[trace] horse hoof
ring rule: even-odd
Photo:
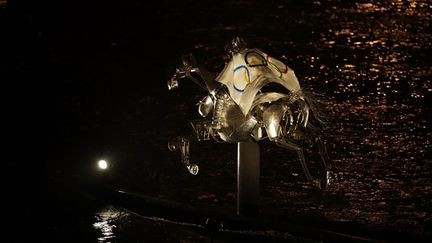
[[[326,184],[329,185],[333,184],[334,180],[335,182],[335,177],[333,172],[331,171],[326,171]]]
[[[168,149],[173,152],[173,151],[177,151],[178,149],[178,142],[174,140],[169,142],[168,143]]]
[[[199,171],[199,169],[198,165],[194,164],[191,164],[187,166],[187,167],[189,171],[192,175],[197,175]]]
[[[321,179],[313,179],[313,185],[317,188],[321,190],[325,189],[326,186],[324,181]]]

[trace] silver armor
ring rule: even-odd
[[[259,141],[267,138],[282,147],[296,151],[299,159],[308,181],[320,188],[324,188],[332,181],[332,174],[328,159],[325,143],[322,141],[318,127],[311,124],[311,117],[320,122],[319,118],[314,113],[314,107],[310,98],[303,93],[294,71],[278,60],[269,56],[258,49],[247,49],[244,41],[236,37],[227,48],[228,53],[232,58],[225,66],[224,70],[217,76],[200,66],[192,55],[183,56],[182,63],[168,83],[169,90],[178,88],[180,79],[188,78],[204,89],[208,93],[198,104],[198,112],[204,119],[191,122],[194,132],[194,136],[188,137],[180,137],[168,144],[171,151],[179,150],[181,154],[181,161],[194,176],[198,173],[198,166],[190,162],[189,151],[189,144],[190,140],[200,141],[213,139],[217,141],[233,143],[247,141]],[[324,173],[318,177],[311,174],[304,152],[303,144],[307,143],[316,147],[320,155]],[[261,88],[272,83],[280,84],[287,92],[264,92]]]

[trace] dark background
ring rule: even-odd
[[[288,217],[297,215],[311,221],[350,222],[358,228],[391,235],[395,231],[407,237],[430,238],[431,216],[431,132],[430,127],[431,67],[431,5],[423,1],[381,1],[219,1],[215,3],[190,1],[9,1],[0,10],[0,49],[4,132],[3,200],[7,203],[5,221],[17,241],[23,236],[39,240],[51,234],[53,240],[67,238],[72,227],[77,241],[95,241],[98,235],[90,229],[100,202],[88,192],[89,185],[98,184],[100,175],[94,170],[94,162],[101,157],[107,157],[116,162],[116,185],[139,191],[144,194],[203,206],[213,206],[229,210],[235,209],[235,149],[232,145],[207,143],[194,147],[194,156],[200,164],[200,175],[192,178],[180,164],[178,156],[169,152],[165,145],[170,138],[189,133],[188,120],[198,118],[195,104],[204,94],[190,82],[184,82],[179,91],[167,92],[166,81],[170,78],[184,53],[193,52],[199,61],[217,73],[224,65],[224,45],[236,36],[241,36],[253,47],[257,47],[283,61],[296,71],[302,86],[320,96],[326,104],[322,107],[330,122],[325,135],[338,181],[327,193],[316,192],[305,183],[301,169],[293,153],[282,150],[267,142],[263,143],[262,191],[264,212]],[[118,235],[132,235],[131,239],[149,239],[133,230],[119,230]],[[156,241],[164,238],[154,232]]]

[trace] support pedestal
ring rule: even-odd
[[[237,214],[244,216],[255,216],[259,214],[259,198],[260,176],[260,156],[259,147],[257,143],[251,142],[238,142],[237,175]]]

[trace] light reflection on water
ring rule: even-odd
[[[101,236],[98,239],[99,242],[114,242],[116,241],[116,237],[115,230],[117,227],[117,225],[122,218],[128,216],[128,213],[123,211],[118,210],[111,206],[108,206],[103,208],[98,212],[95,215],[96,222],[93,225],[94,228],[101,231],[100,232]]]
[[[295,190],[296,184],[288,179],[280,178],[282,184],[277,186],[266,186],[273,196],[278,194],[277,198],[267,198],[269,204],[286,202],[291,208],[294,200],[295,209],[285,209],[289,211],[323,215],[334,221],[360,222],[365,225],[394,227],[401,231],[410,231],[420,234],[424,233],[425,219],[431,218],[432,164],[430,153],[432,133],[428,103],[432,90],[432,72],[430,54],[432,39],[432,4],[426,1],[400,0],[387,0],[383,1],[361,1],[343,4],[337,1],[313,1],[318,10],[304,16],[311,31],[317,33],[317,40],[306,45],[315,51],[295,56],[307,69],[298,72],[310,87],[328,97],[326,111],[332,122],[327,132],[330,146],[329,150],[338,180],[329,192],[330,202],[310,198],[310,194]]]
[[[213,39],[194,44],[196,50],[208,54],[212,70],[219,70],[222,62],[222,44],[228,41],[219,33],[224,31],[269,30],[269,37],[254,40],[257,47],[293,66],[303,85],[327,97],[325,110],[331,122],[327,135],[330,156],[337,178],[336,182],[325,195],[319,195],[307,189],[299,164],[294,161],[295,155],[273,147],[262,152],[262,197],[264,206],[288,215],[295,213],[323,216],[332,221],[349,221],[373,228],[388,227],[421,235],[430,225],[432,202],[431,118],[429,104],[432,88],[431,50],[432,46],[432,3],[425,1],[400,0],[364,1],[323,1],[317,1],[293,17],[296,12],[289,6],[263,4],[262,11],[255,11],[255,18],[247,18],[247,23],[236,25],[226,23],[211,27],[203,21],[184,32],[198,36],[209,36]],[[195,148],[192,155],[198,161],[208,159],[208,164],[203,163],[203,169],[198,177],[189,177],[173,165],[178,162],[174,156],[172,162],[164,159],[154,167],[154,179],[158,181],[161,197],[197,204],[229,207],[235,204],[235,168],[232,163],[234,154],[220,153],[220,147]],[[138,139],[152,139],[162,147],[166,148],[166,141],[174,135],[172,129],[157,127],[150,132],[146,123],[130,125],[132,135]],[[187,99],[195,99],[197,94],[189,95],[183,89],[178,96],[183,96],[181,102],[165,117],[178,123],[187,123]],[[253,12],[257,7],[247,1],[238,1],[230,7]],[[108,220],[100,218],[98,228],[105,229],[109,237],[115,228]],[[137,115],[131,122],[148,119]],[[265,20],[270,27],[263,28],[261,19]],[[156,166],[165,166],[166,170],[162,172]],[[301,32],[298,36],[295,28]],[[154,101],[159,99],[156,93]]]
[[[323,95],[326,102],[325,110],[330,122],[327,134],[330,155],[338,179],[325,197],[318,197],[304,189],[305,185],[298,175],[299,171],[293,168],[297,164],[281,162],[281,157],[293,162],[286,151],[270,148],[277,158],[269,156],[262,162],[263,203],[271,209],[279,208],[288,215],[299,212],[312,215],[321,215],[333,221],[350,221],[373,227],[394,227],[398,230],[421,234],[428,228],[426,221],[432,217],[432,176],[431,145],[432,137],[429,101],[432,93],[432,70],[431,65],[432,31],[432,3],[425,1],[403,0],[383,0],[379,1],[314,1],[313,6],[293,17],[293,9],[288,6],[266,6],[262,16],[256,12],[256,19],[265,18],[272,23],[286,22],[286,26],[276,24],[272,25],[278,35],[271,38],[271,46],[267,40],[254,40],[257,46],[285,61],[294,68],[303,85]],[[200,181],[199,187],[203,193],[211,188],[208,183]],[[202,43],[198,48],[207,52],[217,48]],[[253,7],[245,2],[239,2],[246,10],[253,11]],[[215,198],[222,201],[218,196],[212,195],[207,203],[214,203]],[[227,171],[217,170],[211,174],[224,175]],[[264,14],[273,13],[275,21]],[[251,21],[250,25],[261,26],[258,22]],[[298,28],[299,35],[291,26]],[[223,158],[219,158],[227,162],[230,158]],[[188,200],[195,200],[192,195]]]
[[[309,80],[324,81],[329,90],[339,99],[346,97],[359,102],[404,102],[419,99],[419,103],[431,90],[431,78],[432,70],[428,62],[429,58],[419,50],[431,48],[432,32],[425,31],[431,28],[432,13],[430,3],[411,1],[391,1],[374,1],[374,3],[364,3],[360,2],[344,7],[330,2],[316,1],[323,9],[322,13],[317,13],[317,17],[327,19],[322,23],[325,27],[319,34],[319,41],[311,44],[317,49],[329,53],[328,57],[300,56],[305,60],[311,63],[311,75],[305,78]]]

